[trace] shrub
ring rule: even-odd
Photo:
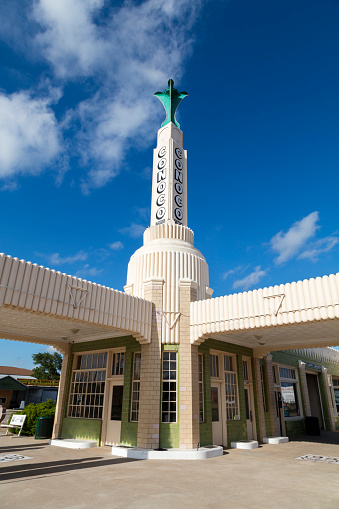
[[[28,405],[21,411],[14,413],[27,416],[23,427],[22,434],[25,435],[34,435],[35,433],[37,422],[37,418],[40,417],[54,416],[56,407],[54,402],[52,400],[48,400],[44,402],[37,404],[32,403]],[[15,428],[10,428],[10,432],[17,434],[19,431]]]

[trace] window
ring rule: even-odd
[[[263,365],[260,365],[260,371],[261,389],[262,397],[264,412],[268,411],[267,410],[265,393],[264,378],[264,369]]]
[[[113,355],[112,372],[112,376],[119,376],[124,375],[124,367],[125,353],[123,352],[114,352]]]
[[[137,353],[134,353],[133,366],[132,388],[131,403],[131,412],[130,419],[133,423],[138,421],[139,406],[140,386],[140,380],[141,358],[141,352]]]
[[[203,354],[198,354],[198,362],[199,382],[199,422],[204,422],[204,396],[203,375]]]
[[[70,394],[68,416],[78,418],[88,418],[101,419],[102,417],[106,373],[107,357],[107,352],[102,353],[78,355],[75,363],[76,367],[72,374],[72,380],[70,390]]]
[[[219,359],[218,355],[211,354],[210,357],[210,367],[211,377],[219,377]]]
[[[284,367],[279,367],[279,374],[280,378],[296,379],[295,369]]]
[[[162,422],[165,423],[176,422],[177,406],[177,352],[167,351],[163,353],[162,388]]]
[[[244,380],[245,382],[249,382],[248,364],[248,362],[243,360],[243,374]]]
[[[296,417],[300,416],[300,408],[298,398],[298,381],[296,375],[296,370],[292,368],[284,367],[279,366],[279,372],[281,388],[281,392],[283,405],[283,409],[284,417],[287,418]]]
[[[224,376],[225,384],[226,406],[226,416],[227,420],[235,420],[239,419],[238,391],[237,388],[237,373],[232,370],[234,362],[234,358],[228,355],[224,355]]]

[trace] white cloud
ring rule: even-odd
[[[9,95],[0,94],[0,178],[12,178],[17,174],[26,174],[37,175],[54,162],[62,151],[59,131],[54,113],[50,107],[51,100],[56,98],[53,91],[50,98],[34,98],[27,92],[23,91]]]
[[[247,290],[254,286],[258,284],[261,279],[266,275],[267,271],[265,270],[261,270],[261,266],[257,266],[254,271],[242,279],[238,280],[233,283],[233,288],[235,289],[240,288],[244,290]]]
[[[94,277],[99,275],[103,270],[104,269],[99,269],[95,267],[90,267],[89,264],[85,264],[82,268],[78,270],[75,274],[76,277],[85,278],[90,277]]]
[[[48,346],[45,351],[46,352],[51,354],[55,354],[53,353],[57,352],[59,351],[52,346]]]
[[[287,261],[296,255],[300,251],[310,238],[314,236],[318,228],[317,223],[319,219],[319,213],[316,211],[311,213],[307,216],[293,224],[285,234],[281,231],[274,236],[270,241],[271,249],[277,253],[278,253],[278,257],[275,259],[275,263],[279,265]]]
[[[82,251],[80,251],[74,255],[70,256],[63,257],[58,253],[54,253],[50,255],[41,255],[47,257],[51,266],[55,266],[67,264],[72,264],[77,262],[86,260],[88,258],[88,254]]]
[[[122,250],[124,247],[123,243],[120,241],[116,241],[110,244],[109,245],[109,246],[112,250],[117,251]]]
[[[129,227],[125,227],[119,230],[120,233],[128,235],[133,238],[143,237],[142,236],[146,228],[146,227],[141,224],[132,223]]]
[[[87,194],[90,189],[102,186],[119,173],[127,151],[131,146],[144,147],[153,139],[154,131],[164,113],[160,104],[153,96],[154,91],[165,87],[170,76],[177,80],[183,75],[186,60],[191,53],[194,41],[191,30],[202,5],[202,0],[147,0],[143,2],[125,2],[119,7],[110,7],[102,0],[40,0],[35,3],[34,17],[40,28],[35,38],[35,47],[50,64],[58,78],[65,81],[89,77],[96,85],[95,92],[86,100],[77,105],[70,114],[73,119],[82,122],[77,138],[77,149],[82,158],[84,166],[91,168],[82,181],[82,191]],[[102,6],[105,6],[106,18],[102,18]]]
[[[328,236],[314,242],[310,244],[306,250],[301,253],[298,257],[298,259],[308,259],[314,262],[317,261],[320,254],[331,251],[339,242],[339,238],[335,236]]]
[[[245,269],[241,266],[239,266],[233,269],[230,269],[224,273],[223,274],[223,279],[225,280],[230,276],[240,271],[242,271]]]

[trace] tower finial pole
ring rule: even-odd
[[[162,124],[162,128],[169,123],[172,122],[179,128],[181,127],[175,118],[175,113],[178,106],[184,97],[185,97],[189,94],[185,91],[179,92],[174,87],[174,83],[173,79],[169,79],[168,84],[168,88],[163,92],[156,92],[154,95],[159,98],[163,105],[165,109],[166,113],[166,119]]]

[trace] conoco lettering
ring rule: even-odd
[[[157,187],[157,191],[158,193],[162,193],[166,188],[166,183],[163,181],[159,183]]]
[[[182,194],[183,193],[183,189],[181,184],[178,182],[176,182],[175,185],[175,189],[178,194]]]
[[[163,158],[159,161],[158,165],[158,169],[160,169],[160,170],[164,168],[166,164],[166,160],[167,159]]]
[[[162,219],[165,215],[166,211],[164,207],[160,207],[157,211],[156,213],[156,217],[158,220]]]
[[[178,195],[176,195],[175,198],[175,203],[180,207],[182,207],[182,197]]]
[[[183,217],[183,215],[182,210],[177,208],[176,210],[175,208],[175,215],[177,220],[181,221]]]
[[[165,180],[166,178],[166,172],[167,170],[165,169],[163,170],[158,172],[157,175],[157,180],[158,184],[161,180]]]
[[[166,154],[166,147],[164,146],[159,150],[158,155],[158,157],[161,158],[165,156]]]
[[[165,194],[161,194],[158,198],[156,202],[157,205],[159,206],[164,204],[165,202]]]
[[[175,172],[175,179],[182,184],[183,182],[183,176],[181,172],[176,169]]]
[[[180,159],[176,159],[175,162],[176,167],[180,170],[182,170],[183,169],[183,165],[181,160]]]

